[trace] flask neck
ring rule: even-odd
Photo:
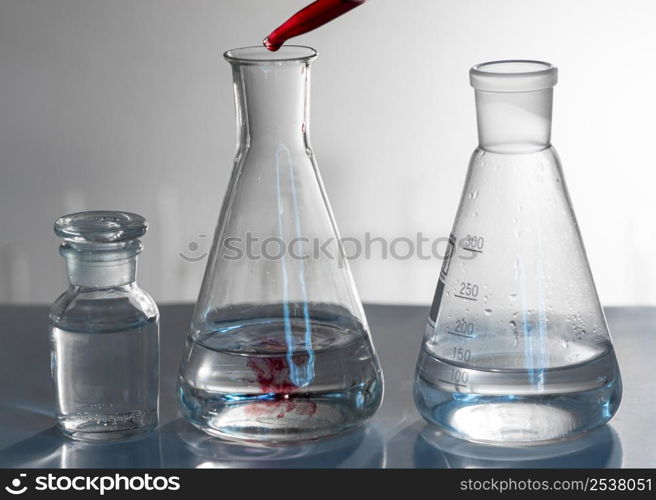
[[[547,88],[538,90],[525,92],[499,92],[480,90],[475,91],[479,145],[484,150],[497,153],[528,153],[542,150],[549,146],[551,138],[551,131],[553,88]]]
[[[92,245],[66,242],[60,248],[60,252],[66,261],[68,275],[71,285],[89,288],[109,288],[126,285],[136,282],[136,272],[137,256],[141,250],[141,244],[137,239],[124,244],[118,244],[110,248],[106,245]]]
[[[248,146],[269,146],[277,148],[280,144],[291,145],[303,145],[307,140],[309,120],[309,104],[310,60],[279,64],[272,64],[268,62],[243,64],[233,63],[233,72],[240,148]]]

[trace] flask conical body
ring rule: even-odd
[[[223,205],[198,302],[196,306],[179,377],[179,397],[183,414],[197,427],[213,435],[234,440],[271,442],[314,438],[346,430],[363,422],[378,409],[382,396],[382,378],[362,307],[339,243],[339,238],[308,139],[308,108],[309,64],[316,54],[312,49],[286,46],[274,55],[262,48],[236,49],[225,54],[233,69],[237,107],[239,142],[232,178]]]
[[[474,441],[526,444],[557,440],[584,432],[607,422],[617,410],[621,396],[621,382],[615,355],[555,150],[549,145],[552,88],[531,88],[531,81],[515,100],[513,89],[494,89],[494,82],[472,80],[477,90],[480,147],[473,154],[450,241],[450,251],[444,261],[419,358],[414,392],[416,404],[422,416],[455,436]],[[501,85],[507,85],[514,75],[496,67],[488,79],[505,78]],[[546,66],[554,81],[556,68]],[[528,120],[526,126],[506,122]]]

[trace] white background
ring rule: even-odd
[[[601,299],[604,304],[656,304],[656,235],[653,151],[656,108],[656,3],[650,0],[605,1],[599,0],[369,0],[365,5],[317,31],[295,40],[316,47],[320,55],[313,68],[312,109],[312,142],[342,235],[360,237],[367,231],[382,237],[446,236],[450,232],[470,153],[477,144],[473,92],[468,83],[468,68],[475,63],[496,59],[525,58],[548,60],[561,69],[555,95],[553,143],[559,151]],[[233,100],[229,67],[219,54],[229,48],[254,44],[306,2],[299,0],[0,0],[0,302],[51,302],[67,284],[51,223],[66,212],[91,209],[122,209],[144,214],[151,223],[140,265],[140,284],[160,302],[195,300],[205,263],[187,263],[178,254],[198,255],[207,249],[213,231],[230,172],[235,144]],[[431,300],[441,261],[370,259],[351,263],[364,302],[427,303]],[[187,245],[195,240],[200,246],[194,254]]]

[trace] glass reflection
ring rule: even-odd
[[[183,443],[187,450],[186,454],[173,450],[165,449],[165,460],[169,466],[205,468],[380,468],[385,466],[385,449],[381,434],[375,425],[367,424],[354,431],[324,440],[278,445],[245,445],[223,441],[201,432],[181,418],[162,429],[165,434],[175,430],[179,438],[177,443]],[[170,465],[168,457],[185,457],[186,464]]]
[[[54,426],[23,440],[18,442],[0,451],[0,468],[111,468],[162,467],[160,434],[156,431],[137,439],[122,442],[108,443],[85,443],[73,441],[62,436]]]
[[[622,460],[621,442],[616,432],[609,426],[603,426],[578,438],[536,446],[483,445],[462,440],[447,435],[431,425],[423,425],[416,438],[414,449],[414,465],[419,468],[606,468],[616,468],[621,466]]]

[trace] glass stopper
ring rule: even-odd
[[[72,242],[79,243],[89,242],[94,243],[114,243],[132,240],[143,236],[147,229],[147,222],[145,218],[134,213],[118,211],[87,211],[70,214],[61,217],[54,223],[54,231],[60,237]]]

